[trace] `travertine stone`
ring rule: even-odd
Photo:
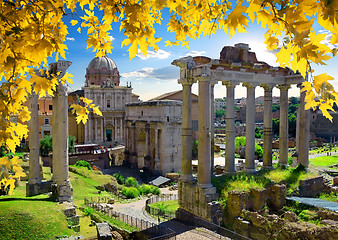
[[[210,145],[211,141],[210,130],[210,81],[208,77],[200,77],[198,82],[199,86],[199,123],[198,130],[199,134],[198,161],[198,185],[205,188],[212,187],[211,182],[211,173],[210,169],[211,163],[211,150]]]
[[[247,88],[247,95],[246,116],[246,137],[245,158],[245,163],[246,171],[254,171],[255,169],[254,161],[255,159],[255,105],[255,90],[256,84],[246,83],[242,85]]]
[[[288,90],[290,87],[290,85],[286,84],[282,85],[277,86],[280,90],[280,117],[279,146],[279,161],[280,165],[287,165],[288,163]]]
[[[263,167],[266,168],[271,169],[272,167],[272,141],[273,137],[272,122],[272,91],[273,85],[271,84],[264,84],[260,85],[264,88],[264,138],[263,153],[264,151],[263,160]]]
[[[30,151],[29,156],[29,184],[37,184],[41,183],[41,169],[39,161],[39,133],[38,112],[38,97],[35,93],[31,93],[33,94],[29,96],[29,109],[31,113],[31,118],[28,124],[29,132],[29,147]]]
[[[309,110],[305,110],[305,97],[306,93],[305,92],[301,92],[300,101],[299,112],[299,116],[297,116],[297,123],[299,120],[299,127],[298,134],[299,132],[298,146],[298,162],[307,168],[309,164],[309,158],[308,154],[309,146],[310,130],[309,132],[310,125]]]

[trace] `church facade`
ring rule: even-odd
[[[110,147],[125,143],[124,142],[125,110],[125,104],[135,101],[138,101],[138,96],[132,93],[132,89],[130,85],[124,86],[120,86],[120,75],[117,67],[114,61],[107,56],[102,57],[96,57],[90,62],[86,70],[85,79],[86,77],[85,85],[82,89],[85,98],[91,99],[96,106],[99,106],[103,116],[96,115],[90,112],[88,120],[84,127],[84,144],[99,144],[106,147]]]

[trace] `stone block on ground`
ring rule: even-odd
[[[173,181],[177,182],[180,176],[180,174],[176,173],[167,173],[165,177],[168,178]]]
[[[338,176],[337,176],[333,178],[333,186],[338,186]]]
[[[112,232],[110,228],[108,223],[96,223],[97,232],[97,236],[98,240],[110,240],[114,239],[112,237]]]
[[[272,208],[276,210],[281,209],[286,203],[286,186],[283,184],[276,184],[271,186],[270,186],[269,190],[268,203],[270,206]]]
[[[301,197],[315,197],[317,196],[323,191],[324,187],[324,180],[323,176],[319,176],[317,177],[316,177],[304,180],[300,180],[299,187],[299,193]]]
[[[259,190],[255,189],[251,189],[250,191],[251,199],[250,204],[250,208],[256,211],[262,210],[267,203],[268,195],[268,191],[265,189]]]

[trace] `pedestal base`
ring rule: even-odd
[[[29,197],[34,196],[45,193],[52,192],[52,181],[46,181],[48,182],[44,182],[32,184],[26,183],[26,196]]]
[[[212,222],[216,224],[220,224],[222,214],[221,209],[219,203],[214,201],[218,198],[215,187],[204,188],[200,187],[195,184],[181,181],[179,181],[179,205],[180,209],[185,211],[181,213],[183,214],[178,214],[177,217],[179,219],[185,220],[186,212],[193,215]]]
[[[54,194],[57,199],[60,203],[67,202],[72,202],[73,190],[72,186],[70,182],[66,182],[68,183],[64,185],[56,185],[55,187]]]

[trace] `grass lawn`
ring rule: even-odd
[[[44,194],[32,197],[26,197],[25,182],[21,182],[20,186],[15,188],[11,196],[0,196],[0,240],[25,239],[55,239],[56,236],[71,235],[77,235],[74,231],[68,228],[68,224],[65,216],[59,203],[51,201],[48,195]],[[114,197],[109,193],[102,190],[100,195],[95,187],[113,180],[110,175],[103,175],[97,172],[81,168],[77,168],[77,173],[70,172],[70,179],[74,190],[73,201],[77,206],[84,206],[84,197],[92,197],[105,196]],[[80,217],[81,230],[79,234],[85,237],[91,237],[96,235],[96,227],[89,227],[90,221],[89,217]],[[49,168],[43,168],[45,179],[49,180],[52,175]],[[82,211],[78,211],[78,215],[83,215]]]
[[[178,200],[172,200],[168,201],[162,201],[150,204],[149,206],[153,207],[154,208],[159,209],[159,205],[164,204],[166,212],[167,211],[174,212],[178,210],[179,206],[178,204]]]
[[[338,164],[338,155],[333,155],[335,156],[323,156],[315,158],[313,158],[309,159],[310,166],[311,165],[321,166],[325,166],[327,167],[336,164]]]

